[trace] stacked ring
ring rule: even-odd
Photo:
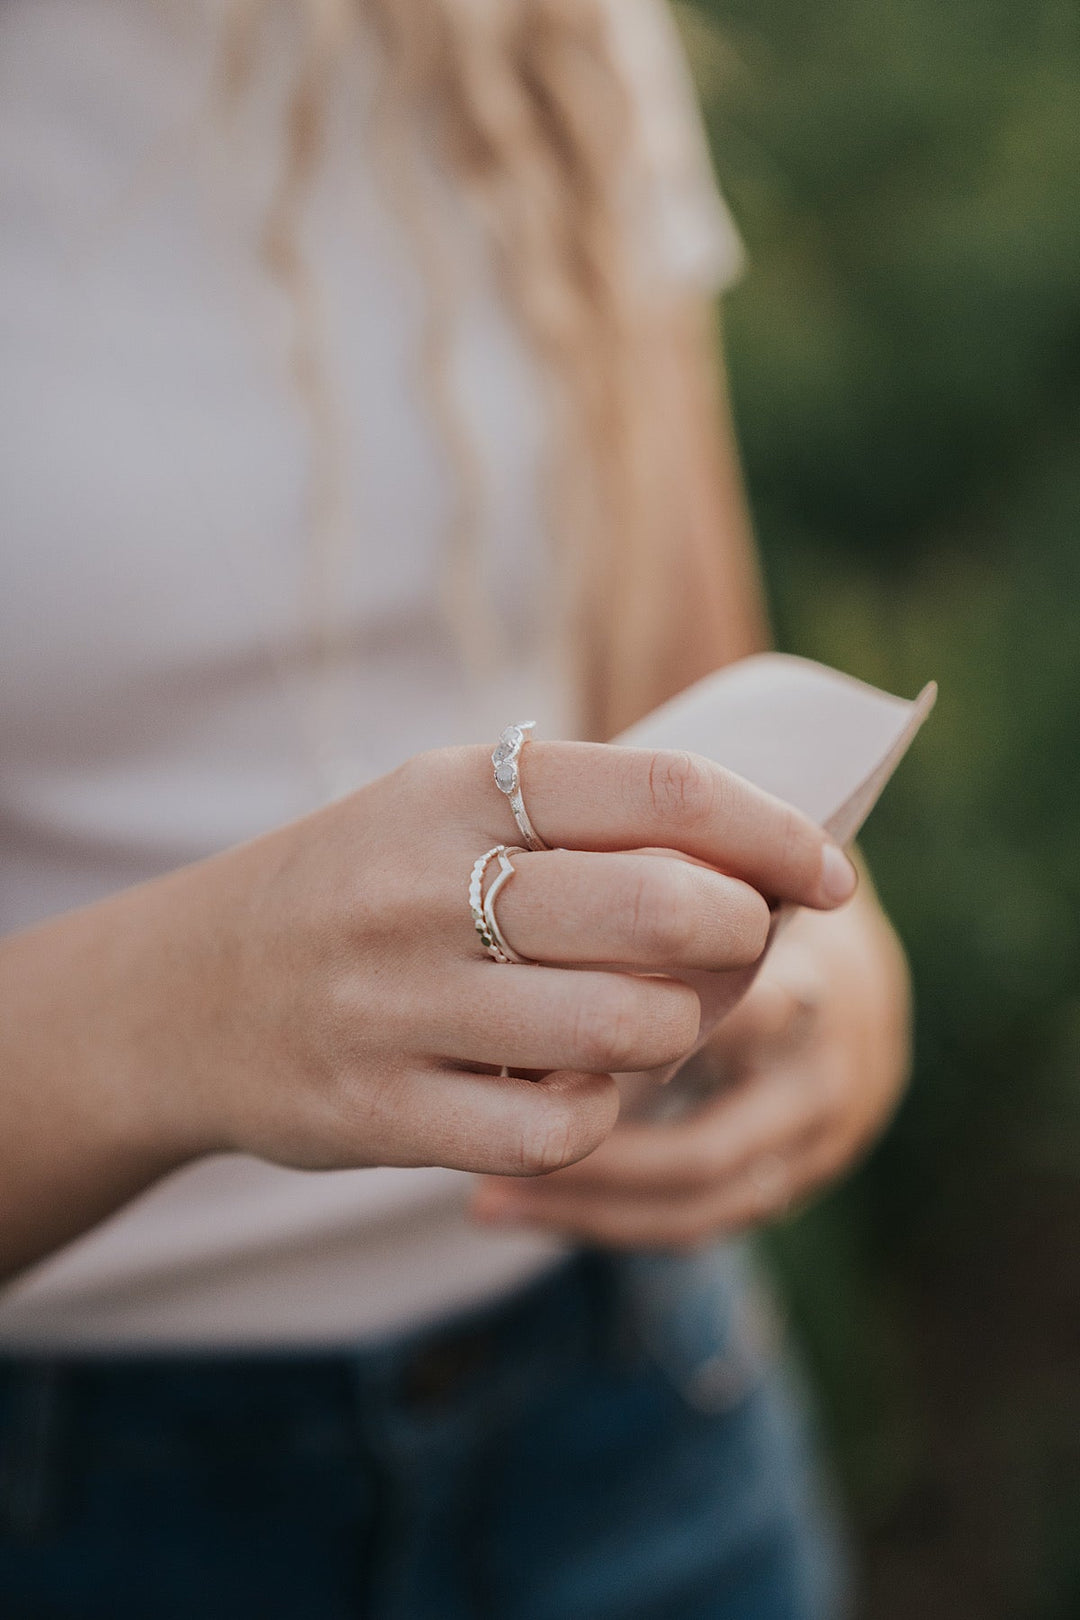
[[[494,908],[497,895],[516,872],[509,856],[526,852],[519,848],[499,844],[486,852],[473,864],[469,885],[469,906],[475,929],[484,947],[496,962],[507,964],[525,964],[530,962],[511,947],[500,929]],[[500,868],[485,897],[483,889],[484,877],[488,867],[496,859]]]

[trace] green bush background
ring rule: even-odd
[[[909,696],[932,676],[942,687],[937,712],[870,824],[863,843],[912,958],[919,1007],[916,1079],[891,1134],[850,1184],[775,1236],[775,1256],[804,1338],[862,1550],[865,1614],[1057,1620],[1080,1615],[1080,464],[1080,8],[1071,0],[686,0],[677,8],[703,98],[718,171],[749,248],[752,271],[726,304],[728,367],[780,642]]]

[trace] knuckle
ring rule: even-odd
[[[623,931],[628,945],[636,957],[653,962],[680,959],[691,942],[693,923],[689,889],[680,868],[673,862],[662,863],[643,857],[641,867],[635,874],[626,898],[626,912]]]
[[[721,775],[699,756],[685,751],[659,751],[652,756],[649,769],[648,785],[651,807],[659,823],[674,822],[682,826],[696,824],[717,812]]]
[[[602,990],[598,987],[577,1009],[573,1034],[574,1045],[582,1067],[591,1072],[608,1072],[626,1063],[635,1047],[639,1021],[635,996],[617,978],[612,977]]]
[[[695,1044],[700,1023],[700,1002],[691,987],[669,980],[630,980],[612,974],[610,984],[590,997],[577,1012],[574,1036],[580,1066],[589,1072],[618,1073],[659,1066],[682,1056]]]

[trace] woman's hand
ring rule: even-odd
[[[660,1066],[690,1049],[697,1035],[699,1009],[695,993],[671,979],[561,967],[613,961],[644,971],[680,965],[726,969],[752,963],[763,949],[769,918],[762,892],[827,906],[855,881],[849,864],[810,822],[719,768],[687,756],[558,743],[530,743],[520,766],[530,814],[553,851],[515,857],[516,873],[499,910],[513,947],[544,966],[495,965],[479,945],[467,908],[467,882],[475,857],[515,831],[483,748],[424,755],[359,793],[204,868],[198,885],[226,948],[199,987],[216,998],[215,1039],[188,1067],[202,1075],[198,1112],[218,1143],[293,1165],[437,1164],[515,1174],[544,1172],[585,1156],[610,1132],[619,1104],[610,1072]],[[631,852],[658,843],[711,864]],[[539,1082],[482,1071],[503,1065],[543,1077]]]
[[[9,1259],[71,1235],[162,1172],[202,1153],[238,1150],[300,1168],[435,1164],[520,1176],[552,1170],[588,1155],[612,1130],[619,1102],[611,1071],[657,1068],[683,1055],[697,1038],[699,1002],[687,985],[645,973],[682,965],[725,970],[756,961],[770,921],[763,895],[825,908],[845,898],[856,880],[848,861],[806,818],[697,757],[579,744],[529,743],[520,770],[535,827],[557,850],[522,856],[499,915],[515,949],[548,965],[500,966],[481,949],[467,907],[468,874],[478,854],[515,834],[483,747],[426,754],[351,796],[277,832],[5,942],[0,950],[0,1056],[1,1228]],[[562,966],[617,962],[642,972],[562,971]],[[539,1078],[499,1076],[500,1064]],[[671,855],[632,853],[663,845]]]
[[[623,1123],[587,1161],[528,1188],[494,1179],[481,1187],[473,1203],[478,1218],[543,1226],[586,1241],[619,1247],[686,1247],[763,1223],[808,1197],[844,1170],[883,1127],[901,1090],[908,1066],[908,1003],[906,970],[900,947],[867,887],[852,905],[831,916],[802,913],[783,931],[751,991],[721,1025],[704,1056],[724,1080],[716,1096],[690,1118],[672,1124]]]

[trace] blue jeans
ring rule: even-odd
[[[737,1250],[720,1250],[692,1261],[580,1257],[506,1303],[401,1341],[353,1353],[5,1359],[0,1365],[0,1613],[8,1620],[679,1620],[831,1620],[842,1611],[830,1532],[817,1495],[801,1419],[763,1336],[754,1288]]]

